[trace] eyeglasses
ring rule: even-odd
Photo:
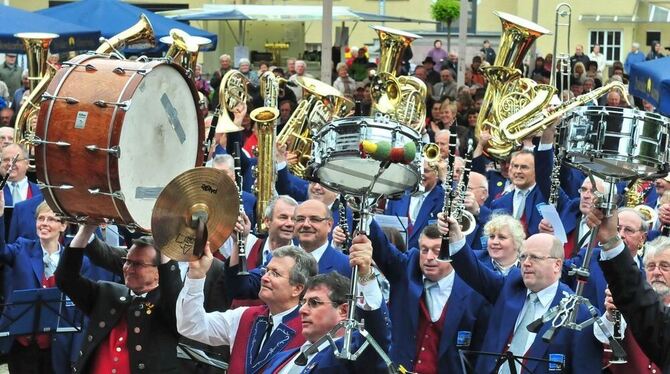
[[[0,160],[4,163],[10,163],[12,160],[12,158],[3,158]],[[16,162],[27,160],[26,158],[18,158],[17,157]]]
[[[299,304],[301,307],[306,304],[311,309],[315,309],[321,306],[322,305],[327,304],[329,303],[335,307],[336,307],[343,303],[339,303],[334,301],[321,301],[315,298],[311,298],[305,299],[304,298],[299,301]]]
[[[295,218],[295,222],[298,223],[304,223],[308,220],[313,223],[321,223],[327,220],[329,220],[329,218],[325,217],[311,216],[305,217],[307,216],[296,216]]]
[[[288,278],[281,274],[275,269],[264,267],[259,268],[261,276],[263,276],[267,274],[271,277],[274,278]]]
[[[636,233],[637,232],[641,231],[642,230],[637,230],[627,226],[617,226],[617,231],[619,232],[623,231],[625,233],[623,234],[631,235]]]
[[[477,186],[473,187],[467,187],[467,191],[473,191],[477,189],[485,189],[488,187],[480,186]]]
[[[539,256],[532,254],[524,254],[526,253],[519,255],[519,261],[522,263],[528,260],[532,263],[537,263],[540,261],[548,259],[558,259],[558,257],[550,256]]]
[[[138,267],[146,268],[147,267],[157,267],[157,265],[155,264],[149,264],[136,261],[130,259],[126,257],[121,257],[124,262],[124,266],[133,267],[137,268]]]
[[[596,193],[596,189],[590,188],[580,187],[578,190],[580,194],[582,194],[588,192],[592,194],[594,194]]]
[[[658,264],[651,262],[645,265],[645,270],[648,272],[652,272],[658,267],[661,271],[666,272],[670,272],[670,263],[664,261]]]
[[[50,217],[40,216],[35,220],[38,222],[57,223],[62,223],[62,220],[55,217]]]

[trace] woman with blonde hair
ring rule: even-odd
[[[511,269],[519,264],[518,257],[523,243],[526,238],[526,234],[520,221],[514,218],[510,215],[502,214],[493,216],[484,227],[484,235],[487,239],[486,250],[478,253],[478,259],[487,266],[503,275],[507,275]]]

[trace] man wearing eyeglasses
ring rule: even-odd
[[[438,226],[441,233],[449,235],[453,266],[459,276],[493,305],[482,351],[503,353],[510,351],[514,356],[523,357],[525,370],[534,373],[547,373],[556,369],[556,364],[541,362],[532,359],[543,359],[561,363],[564,372],[585,373],[599,373],[603,349],[593,336],[592,325],[580,331],[563,328],[557,330],[550,343],[543,341],[542,336],[549,328],[551,324],[544,324],[536,334],[528,330],[527,325],[541,317],[550,308],[557,305],[566,294],[573,293],[568,287],[560,282],[563,259],[563,248],[561,242],[552,235],[541,233],[530,236],[524,243],[520,255],[521,269],[514,268],[505,276],[500,275],[479,262],[474,253],[465,242],[459,226],[452,217],[447,218],[448,225],[441,214]],[[480,355],[474,372],[481,373],[498,372],[496,359]],[[581,322],[588,318],[588,313],[583,304],[578,311],[577,322]],[[505,373],[511,372],[505,362],[500,368],[500,372]],[[521,365],[516,363],[517,372],[521,371]]]
[[[26,175],[29,166],[28,153],[25,148],[21,145],[14,143],[4,147],[1,153],[2,154],[0,167],[3,173],[9,173],[8,182],[5,186],[3,192],[4,194],[5,208],[4,220],[2,220],[2,235],[7,236],[13,216],[12,210],[7,208],[13,208],[15,204],[36,197],[43,198],[39,188],[36,184],[29,181]],[[34,216],[22,217],[27,219],[29,227],[34,227]],[[11,160],[18,155],[18,157],[12,170],[8,170],[11,164]]]
[[[639,277],[638,266],[632,256],[631,250],[626,248],[628,244],[620,237],[621,220],[615,209],[608,218],[598,209],[593,209],[588,216],[589,226],[599,228],[597,239],[600,243],[602,248],[599,258],[599,263],[605,275],[612,297],[612,302],[622,314],[628,326],[628,332],[632,333],[643,353],[664,372],[670,372],[670,322],[670,311],[666,305],[667,277],[664,268],[670,269],[666,252],[669,245],[665,242],[660,242],[663,252],[652,249],[650,257],[644,260],[648,270],[647,281]],[[652,285],[648,283],[650,278]]]
[[[336,272],[313,276],[306,284],[306,291],[301,301],[300,313],[302,324],[302,334],[306,340],[302,346],[282,352],[275,356],[264,373],[283,374],[319,372],[348,373],[374,373],[387,372],[387,368],[380,356],[371,346],[366,347],[359,358],[353,361],[337,358],[333,347],[326,337],[337,324],[347,318],[348,314],[347,298],[350,290],[350,280]],[[351,266],[359,266],[359,280],[358,289],[363,296],[356,301],[356,319],[365,321],[365,329],[379,345],[386,354],[391,343],[388,313],[379,286],[374,277],[371,266],[372,248],[370,240],[361,235],[354,238],[350,252]],[[358,331],[354,331],[349,352],[354,354],[365,340]],[[345,330],[339,330],[331,337],[340,352],[343,348],[342,336]]]
[[[124,284],[99,281],[95,282],[81,275],[79,269],[90,238],[94,233],[96,226],[86,225],[80,227],[69,247],[64,250],[56,271],[56,283],[90,319],[85,340],[74,368],[78,372],[105,373],[116,372],[128,372],[175,373],[179,371],[175,352],[178,339],[176,328],[175,303],[182,285],[177,263],[162,255],[154,246],[153,237],[145,236],[135,240],[123,262]]]
[[[215,312],[207,313],[203,307],[203,285],[213,257],[208,244],[204,256],[198,260],[190,262],[185,284],[177,302],[177,328],[180,334],[190,339],[214,346],[231,345],[231,358],[228,371],[232,373],[258,373],[266,366],[277,352],[297,347],[304,343],[298,311],[298,303],[304,292],[307,279],[316,274],[316,262],[313,257],[296,247],[287,246],[276,249],[272,258],[264,269],[257,269],[261,275],[261,286],[257,296],[266,304],[261,306],[241,307],[223,312]]]
[[[484,225],[488,222],[491,217],[491,210],[485,204],[488,197],[488,182],[485,175],[476,172],[470,172],[468,185],[464,200],[464,206],[475,218],[475,230],[467,237],[467,241],[471,248],[477,250],[483,248],[482,238]]]

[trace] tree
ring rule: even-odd
[[[431,6],[431,14],[433,19],[440,22],[445,22],[447,25],[447,51],[451,51],[450,50],[451,26],[452,22],[460,16],[460,0],[436,0]]]

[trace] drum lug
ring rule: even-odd
[[[88,145],[84,147],[88,150],[93,152],[97,151],[101,151],[106,152],[118,158],[120,157],[120,148],[118,145],[110,148],[101,148],[96,145]]]
[[[110,102],[102,100],[97,100],[93,103],[97,106],[101,108],[106,108],[110,105],[117,106],[126,111],[128,110],[131,103],[131,102],[132,101],[128,100],[121,102]]]
[[[118,191],[110,193],[108,192],[103,192],[98,188],[94,188],[96,189],[88,189],[88,192],[93,195],[102,195],[109,196],[113,197],[122,201],[126,200],[125,199],[122,193],[123,192]]]
[[[48,185],[42,182],[38,182],[37,184],[40,189],[54,189],[67,190],[75,188],[73,187],[75,186],[65,184],[61,185]]]
[[[75,66],[77,67],[82,66],[84,67],[86,71],[96,71],[98,70],[94,65],[90,64],[78,64],[70,62],[64,62],[60,65],[65,66]]]
[[[128,71],[133,71],[138,73],[138,74],[143,76],[147,74],[148,72],[148,70],[144,69],[130,69],[119,67],[117,67],[111,71],[114,71],[112,72],[119,75],[123,75]]]
[[[71,146],[71,144],[63,141],[59,141],[55,142],[47,141],[41,139],[35,135],[30,135],[26,137],[26,142],[31,145],[35,146],[36,145],[44,145],[49,144],[56,145],[60,147],[67,147]]]
[[[78,104],[79,102],[80,101],[75,98],[71,97],[67,97],[57,96],[46,93],[45,93],[41,96],[42,101],[49,100],[63,100],[68,104]]]

